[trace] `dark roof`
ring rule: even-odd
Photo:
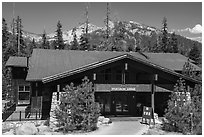
[[[19,57],[11,56],[8,60],[6,64],[7,67],[27,67],[27,57]]]
[[[30,59],[28,75],[27,76],[27,80],[41,80],[46,77],[65,72],[73,70],[95,63],[110,59],[125,54],[123,53],[117,52],[113,52],[85,51],[65,50],[51,50],[35,49]]]
[[[150,59],[153,62],[157,64],[165,67],[175,71],[182,71],[183,67],[183,66],[188,60],[188,58],[178,53],[145,53]],[[191,64],[195,69],[197,71],[201,71],[201,68],[196,65],[192,63]],[[195,62],[192,60],[190,60],[190,62]]]
[[[144,53],[148,58],[141,54],[137,52],[121,52],[99,51],[87,51],[65,50],[56,50],[34,49],[31,57],[29,63],[29,69],[28,74],[26,80],[31,81],[45,81],[50,78],[54,79],[55,78],[61,76],[67,76],[68,73],[75,71],[80,71],[85,68],[90,67],[88,68],[95,66],[95,65],[99,65],[108,61],[120,59],[125,57],[130,56],[135,59],[147,63],[145,64],[150,64],[153,66],[160,67],[162,71],[164,69],[170,71],[179,75],[180,76],[179,74],[174,71],[181,71],[184,64],[187,60],[187,58],[179,54],[175,53]],[[200,68],[196,66],[197,69],[201,69]]]

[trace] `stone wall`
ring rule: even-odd
[[[50,128],[56,128],[57,120],[56,119],[55,112],[54,112],[58,105],[59,105],[60,101],[61,100],[57,100],[57,92],[53,92],[52,95],[51,109],[50,112]],[[61,91],[60,93],[59,91],[59,99],[60,97]]]

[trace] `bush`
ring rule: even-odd
[[[97,127],[97,120],[99,116],[99,111],[100,111],[99,107],[95,101],[94,98],[94,91],[92,85],[92,84],[86,77],[82,80],[82,84],[76,87],[75,88],[73,83],[70,83],[72,84],[66,86],[63,93],[62,92],[61,97],[60,99],[61,103],[58,107],[55,112],[58,122],[59,126],[62,126],[65,132],[70,131],[76,130],[91,131],[96,129]]]
[[[193,89],[191,93],[191,97],[190,101],[189,99],[184,81],[181,78],[175,86],[174,92],[172,92],[171,97],[171,98],[168,103],[168,108],[166,111],[165,117],[166,121],[163,121],[163,129],[168,131],[181,132],[184,134],[202,134],[202,110],[201,91],[201,85],[196,85],[194,89]]]

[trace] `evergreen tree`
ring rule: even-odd
[[[169,52],[168,41],[168,32],[167,23],[167,19],[168,18],[164,17],[162,23],[163,27],[162,28],[162,40],[161,38],[162,42],[161,48],[162,52],[166,53]]]
[[[73,37],[73,41],[71,43],[71,48],[69,49],[73,50],[77,50],[79,47],[78,41],[77,41],[76,28],[73,28],[72,33]]]
[[[182,74],[186,75],[193,78],[197,79],[199,77],[197,77],[195,69],[193,65],[191,65],[189,59],[188,59],[186,63],[185,61],[185,63],[182,70]]]
[[[61,21],[58,21],[57,26],[56,34],[55,39],[56,37],[56,42],[57,46],[56,44],[55,49],[64,49],[65,44],[64,44],[62,32],[62,26],[60,22]]]
[[[172,33],[171,35],[171,39],[169,47],[171,47],[171,52],[174,53],[178,53],[178,43],[177,38],[175,34],[176,33]]]
[[[33,49],[37,48],[37,47],[34,37],[32,41],[31,41],[27,47],[27,52],[30,57],[33,51]]]
[[[106,28],[106,39],[108,40],[110,34],[110,30],[109,23],[111,21],[110,18],[110,9],[108,1],[107,4],[107,10],[105,22]]]
[[[66,45],[65,43],[64,50],[70,50],[71,49],[71,45],[67,43]]]
[[[112,46],[110,50],[113,51],[123,51],[123,46],[125,46],[124,42],[125,36],[125,31],[126,33],[125,27],[125,23],[124,25],[122,21],[117,21],[119,22],[114,22],[114,30],[113,35],[111,41],[112,39],[112,44],[109,44]]]
[[[34,38],[33,37],[32,44],[32,49],[38,48],[37,47],[37,46]]]
[[[84,34],[83,33],[80,37],[80,50],[89,50],[90,48],[89,40],[88,35]]]
[[[89,28],[89,24],[88,11],[88,4],[86,7],[85,16],[86,18],[85,23],[85,27],[83,28],[83,32],[80,37],[80,48],[78,49],[83,50],[90,50],[90,41],[89,37],[90,37],[88,33]]]
[[[199,51],[198,46],[194,43],[192,48],[189,53],[188,57],[196,62],[196,64],[202,63],[201,62],[201,52]]]
[[[96,129],[97,127],[96,125],[99,114],[100,109],[99,105],[95,102],[93,86],[91,82],[89,81],[87,77],[85,77],[82,81],[81,85],[75,87],[73,83],[72,83],[64,88],[64,92],[61,94],[60,99],[61,102],[57,108],[55,112],[56,117],[58,121],[59,126],[63,127],[64,132],[66,132],[76,130],[91,131]]]
[[[136,52],[141,51],[141,43],[142,39],[140,34],[138,34],[136,40],[136,45],[135,50]]]
[[[2,49],[3,53],[8,46],[9,34],[7,24],[5,19],[3,17],[2,20]]]
[[[15,56],[18,55],[17,50],[18,50],[17,46],[16,35],[16,23],[14,17],[11,24],[11,27],[12,33],[9,37],[9,44],[8,51],[9,51],[11,55]]]
[[[6,67],[5,65],[10,56],[12,56],[16,55],[16,51],[14,49],[12,45],[12,42],[9,42],[13,40],[10,38],[13,38],[11,34],[9,34],[6,21],[3,17],[2,22],[2,99],[4,100],[8,100],[13,101],[14,97],[13,99],[13,94],[11,84],[11,70],[7,68]]]
[[[50,48],[49,45],[49,41],[47,41],[46,34],[45,29],[42,35],[42,46],[40,46],[44,49],[49,49]]]
[[[22,31],[23,26],[22,25],[22,21],[20,17],[18,16],[16,20],[16,35],[17,33],[16,38],[17,43],[18,55],[21,56],[26,56],[26,46],[24,42],[24,40],[22,34],[23,34]]]
[[[168,107],[166,111],[165,118],[166,119],[163,123],[163,129],[172,132],[181,132],[184,134],[202,134],[202,94],[201,96],[202,90],[202,86],[200,85],[195,85],[194,89],[189,88],[187,89],[188,86],[186,85],[184,80],[180,79],[179,79],[177,84],[173,87],[175,87],[173,92],[172,93],[168,102]]]
[[[50,45],[50,49],[55,49],[56,46],[57,48],[57,44],[55,40],[53,40]]]
[[[162,45],[161,42],[161,36],[157,36],[155,43],[153,45],[150,50],[152,51],[150,52],[159,53],[162,51],[161,46]]]
[[[6,99],[7,91],[7,71],[5,66],[6,62],[8,59],[8,57],[6,55],[6,49],[8,46],[9,34],[6,21],[3,17],[2,19],[2,98],[5,99]]]

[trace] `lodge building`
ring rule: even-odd
[[[12,73],[12,86],[14,87],[15,97],[15,102],[19,105],[28,105],[32,111],[33,107],[37,107],[32,104],[42,102],[40,108],[42,111],[42,119],[49,117],[53,93],[58,92],[56,93],[63,92],[64,86],[72,82],[76,85],[81,84],[82,80],[86,75],[92,83],[95,91],[95,100],[101,105],[101,113],[104,115],[114,115],[141,116],[142,114],[141,110],[142,106],[150,106],[154,103],[154,111],[161,116],[164,114],[164,110],[167,106],[167,102],[176,82],[180,78],[184,79],[187,85],[194,88],[194,85],[202,82],[182,74],[183,65],[187,62],[188,58],[178,53],[152,53],[130,52],[91,51],[60,50],[34,49],[31,57],[10,57],[7,62],[6,66],[10,68]],[[201,68],[195,65],[191,59],[190,62],[197,72],[201,71]],[[34,101],[34,97],[41,97],[41,100]],[[154,102],[151,101],[153,96]]]

